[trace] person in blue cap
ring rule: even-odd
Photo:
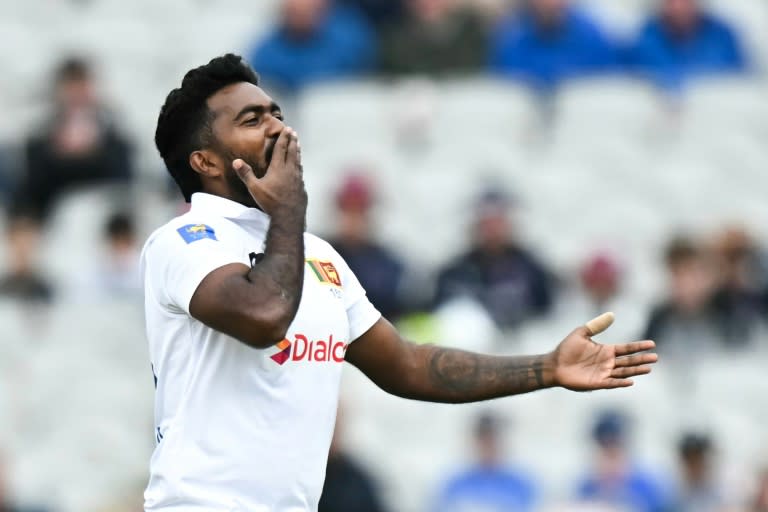
[[[600,414],[592,430],[592,437],[597,446],[597,454],[594,468],[578,486],[578,500],[591,503],[617,506],[632,512],[667,512],[669,508],[669,494],[654,476],[638,467],[632,460],[627,447],[629,424],[629,419],[619,411],[608,410]]]

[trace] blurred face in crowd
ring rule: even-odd
[[[91,153],[98,147],[102,133],[102,126],[97,116],[98,99],[94,82],[89,69],[82,63],[71,63],[65,64],[65,69],[61,71],[56,83],[55,94],[55,99],[58,112],[57,122],[53,127],[52,139],[56,150],[60,156],[77,158]]]
[[[743,289],[752,287],[750,280],[750,258],[754,250],[753,243],[748,233],[740,228],[730,228],[721,235],[716,245],[716,252],[718,259],[720,274],[724,285],[732,289]]]
[[[608,480],[618,479],[624,476],[627,470],[627,459],[625,451],[625,440],[621,437],[614,437],[616,438],[604,439],[598,441],[599,452],[597,458],[597,471],[601,478]]]
[[[352,244],[359,244],[368,241],[370,232],[370,225],[368,211],[357,209],[343,209],[339,211],[338,230],[338,235],[342,240]]]
[[[714,277],[710,263],[706,258],[700,255],[692,255],[670,263],[669,267],[671,283],[670,295],[674,305],[684,312],[697,312],[706,304],[710,297],[714,286]]]
[[[704,450],[699,450],[689,453],[683,454],[682,459],[684,476],[689,485],[695,485],[701,483],[706,482],[708,478],[710,465],[710,456],[708,452]]]
[[[545,26],[555,25],[559,23],[562,18],[568,3],[567,0],[529,0],[529,8],[539,23]]]
[[[481,428],[475,432],[475,445],[477,461],[480,466],[490,468],[497,465],[501,457],[501,453],[502,449],[501,445],[500,434],[495,427]]]
[[[7,234],[7,239],[11,269],[13,273],[22,275],[28,273],[33,269],[34,263],[34,257],[39,245],[40,235],[40,230],[39,225],[34,219],[26,217],[18,217],[10,221]]]
[[[494,209],[481,213],[478,218],[475,225],[475,235],[478,247],[483,250],[490,253],[498,252],[504,249],[511,241],[511,234],[512,228],[505,209]]]
[[[263,177],[270,162],[275,143],[284,126],[280,107],[259,87],[249,83],[241,82],[224,87],[207,100],[208,107],[214,118],[212,125],[213,140],[210,148],[193,152],[189,162],[197,169],[204,169],[203,177],[214,178],[208,182],[218,189],[210,191],[252,207],[257,205],[232,167],[233,159],[241,158],[252,167],[257,177]]]
[[[435,22],[440,20],[451,11],[451,4],[449,0],[410,0],[409,7],[414,17],[424,22]]]
[[[698,19],[699,11],[697,0],[662,0],[661,9],[661,16],[669,28],[674,32],[681,35],[685,35],[692,31],[695,27]]]
[[[322,20],[328,6],[328,0],[285,0],[283,4],[283,18],[286,28],[293,34],[298,36],[309,34],[315,30]]]
[[[55,99],[60,109],[66,111],[88,108],[95,106],[97,102],[97,98],[95,90],[95,86],[91,77],[86,75],[78,76],[64,77],[58,82],[55,91]]]

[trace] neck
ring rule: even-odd
[[[221,186],[217,183],[204,185],[203,192],[221,197],[243,205],[250,208],[256,208],[262,210],[244,186],[242,191],[234,187],[227,187]]]

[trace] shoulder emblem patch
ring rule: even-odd
[[[188,224],[177,229],[177,231],[187,244],[204,239],[211,239],[217,241],[214,229],[207,225],[203,224]]]
[[[322,283],[323,283],[339,287],[343,286],[342,285],[339,274],[331,261],[322,261],[314,259],[307,259],[306,261],[316,278]]]

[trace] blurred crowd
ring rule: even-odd
[[[480,73],[491,74],[522,82],[540,93],[551,93],[564,82],[592,75],[623,74],[646,80],[665,91],[682,93],[688,81],[707,74],[747,74],[754,71],[738,31],[697,0],[659,0],[635,35],[622,39],[567,0],[524,0],[511,7],[502,1],[396,0],[284,0],[277,24],[246,53],[265,83],[289,95],[317,81],[372,76],[428,75],[435,78]],[[130,188],[136,179],[135,148],[106,100],[100,96],[96,75],[89,60],[74,56],[61,61],[51,73],[47,115],[33,132],[19,135],[20,159],[0,158],[0,193],[5,215],[5,268],[0,268],[0,297],[38,308],[86,296],[91,300],[141,299],[138,256],[142,241]],[[570,275],[550,267],[522,237],[520,206],[514,192],[496,186],[480,191],[466,212],[470,220],[463,251],[434,268],[421,269],[379,238],[374,215],[381,200],[375,180],[362,169],[343,177],[333,196],[335,220],[323,234],[351,266],[376,307],[388,318],[406,327],[435,317],[458,304],[471,304],[494,330],[510,338],[532,321],[544,321],[567,310],[588,316],[619,308],[627,299],[626,277],[634,271],[614,251],[598,249],[584,259]],[[660,354],[673,364],[685,365],[692,353],[744,351],[764,342],[768,315],[768,252],[746,226],[722,225],[705,234],[682,233],[662,241],[658,261],[667,274],[664,294],[631,336],[656,340]],[[768,512],[768,470],[741,494],[726,486],[718,463],[717,440],[705,432],[682,432],[678,444],[679,474],[665,475],[636,466],[629,445],[631,418],[610,410],[595,420],[593,466],[573,488],[574,504],[557,510],[623,512]],[[509,420],[490,413],[479,416],[471,431],[472,463],[435,490],[431,512],[538,511],[542,484],[538,478],[501,457],[504,434],[510,430]],[[70,277],[68,289],[50,281],[43,267],[42,242],[59,201],[73,192],[96,187],[113,199],[114,211],[100,219],[102,246],[97,263]],[[342,420],[329,457],[328,475],[320,512],[385,511],[374,477],[345,450]],[[0,512],[23,512],[7,503],[0,466]],[[434,330],[420,329],[416,342],[433,341]],[[171,202],[177,210],[183,209],[180,196]]]
[[[672,475],[645,465],[632,448],[632,420],[624,411],[611,409],[600,412],[590,426],[591,458],[585,462],[584,473],[572,482],[572,501],[559,506],[546,496],[546,483],[529,469],[504,456],[508,453],[509,435],[514,429],[510,419],[492,410],[480,412],[468,430],[466,466],[456,470],[433,490],[433,501],[426,510],[430,512],[688,512],[762,512],[768,509],[768,470],[747,484],[735,483],[719,460],[718,448],[709,433],[690,431],[682,432],[673,447],[677,464]],[[328,474],[319,512],[355,512],[363,510],[377,512],[387,510],[377,490],[377,479],[345,452],[339,431],[343,432],[344,422],[340,416],[331,451]]]
[[[522,81],[541,92],[550,92],[564,81],[602,74],[626,74],[642,77],[665,89],[677,92],[690,78],[710,74],[741,74],[750,72],[750,61],[737,30],[709,10],[698,0],[662,0],[636,33],[627,38],[618,37],[583,10],[565,0],[522,0],[511,8],[504,1],[408,0],[375,1],[371,0],[287,0],[283,5],[281,19],[272,32],[256,43],[250,54],[250,61],[270,86],[295,91],[312,82],[376,73],[387,76],[413,74],[443,77],[470,73],[487,72]]]

